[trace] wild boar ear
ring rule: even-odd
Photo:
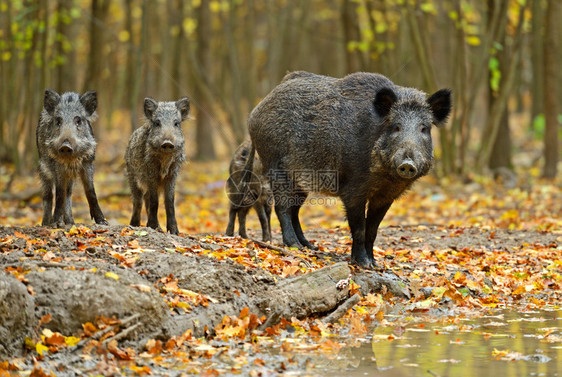
[[[81,103],[84,107],[88,116],[90,116],[96,111],[97,105],[97,92],[95,91],[89,91],[84,93],[84,94],[80,96],[80,101]]]
[[[188,117],[190,109],[190,103],[188,98],[186,97],[185,97],[180,99],[175,103],[177,108],[180,112],[181,116],[181,120],[184,121]]]
[[[144,113],[147,119],[149,119],[149,120],[153,119],[154,112],[155,112],[158,106],[158,103],[153,99],[149,97],[146,97],[144,101]]]
[[[384,117],[389,113],[392,106],[397,100],[397,97],[393,90],[387,87],[386,87],[379,90],[375,96],[374,105],[376,111],[379,116]]]
[[[60,101],[61,98],[59,94],[55,91],[51,89],[46,89],[44,95],[44,107],[46,111],[50,114],[53,114],[55,108]]]
[[[442,125],[446,122],[449,115],[451,111],[452,106],[451,89],[441,89],[436,92],[430,96],[427,100],[433,115],[433,121],[436,126]]]

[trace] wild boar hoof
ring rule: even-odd
[[[375,261],[376,260],[364,256],[357,258],[352,256],[350,263],[361,267],[370,269],[377,268],[378,268],[378,266]]]
[[[310,250],[316,251],[319,250],[319,247],[307,241],[304,245],[304,247]]]

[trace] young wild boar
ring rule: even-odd
[[[148,216],[147,226],[156,229],[160,229],[157,215],[159,194],[163,189],[167,221],[167,231],[173,234],[178,234],[178,230],[174,206],[175,184],[181,165],[186,160],[185,149],[185,141],[180,123],[188,117],[191,105],[186,97],[174,102],[158,102],[150,98],[145,98],[144,103],[145,124],[134,131],[129,141],[125,156],[129,183],[131,188],[133,205],[133,212],[130,223],[131,226],[139,226],[143,201],[145,205]]]
[[[382,75],[369,73],[355,73],[339,79],[302,72],[291,73],[259,103],[249,116],[248,125],[252,142],[262,161],[264,171],[268,173],[275,201],[275,210],[281,224],[284,243],[289,246],[314,248],[303,235],[298,215],[300,207],[310,191],[340,197],[344,204],[353,240],[351,262],[366,267],[374,266],[373,247],[379,225],[392,203],[420,177],[428,173],[432,165],[433,155],[431,124],[440,125],[445,122],[451,110],[451,92],[447,89],[440,90],[427,98],[425,93],[415,89],[398,86]],[[251,150],[249,161],[253,158],[255,150]]]
[[[81,179],[89,205],[91,216],[97,224],[108,224],[99,206],[95,192],[93,180],[96,143],[91,123],[96,119],[97,95],[95,91],[90,91],[81,95],[71,92],[60,95],[55,91],[47,89],[44,95],[44,104],[36,131],[36,140],[39,157],[39,174],[42,184],[44,213],[41,225],[63,226],[65,224],[74,224],[71,199],[74,181],[78,175]],[[53,215],[53,188],[56,193],[55,206]]]
[[[251,176],[246,183],[244,178],[245,168],[251,148],[251,141],[244,141],[235,152],[232,159],[229,170],[230,175],[227,181],[227,195],[230,201],[229,220],[226,232],[227,236],[233,236],[236,217],[238,214],[239,226],[239,234],[244,238],[248,238],[246,231],[246,217],[251,207],[253,207],[258,215],[262,229],[262,239],[266,242],[271,240],[271,232],[270,223],[272,196],[267,177],[262,175],[262,167],[258,156],[255,157]]]

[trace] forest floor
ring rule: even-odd
[[[62,376],[79,375],[248,375],[253,376],[316,375],[312,354],[336,355],[347,346],[372,336],[373,329],[384,327],[398,329],[418,326],[421,320],[454,323],[460,318],[484,316],[501,309],[523,312],[540,309],[559,310],[562,299],[562,203],[561,182],[541,181],[535,168],[506,183],[480,177],[464,182],[426,176],[392,207],[381,225],[374,252],[379,269],[368,271],[348,267],[351,239],[340,202],[329,198],[324,205],[306,205],[301,212],[306,236],[320,248],[316,251],[281,248],[278,220],[272,215],[273,248],[238,237],[225,237],[229,201],[224,193],[227,163],[189,163],[182,173],[177,189],[176,208],[180,233],[179,237],[145,228],[127,227],[131,206],[121,163],[101,165],[95,179],[100,204],[111,225],[93,226],[81,188],[74,193],[75,226],[58,229],[40,227],[41,211],[37,176],[10,178],[11,170],[1,166],[0,185],[0,266],[6,273],[0,278],[0,361],[0,375]],[[248,223],[250,237],[261,240],[257,216],[251,211]],[[562,331],[558,329],[545,334],[550,341],[562,343]],[[161,223],[166,224],[162,207]]]

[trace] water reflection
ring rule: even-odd
[[[418,323],[398,329],[389,327],[376,329],[368,339],[358,340],[354,347],[346,347],[336,355],[314,360],[315,370],[318,374],[329,376],[382,376],[386,377],[447,376],[499,376],[504,377],[527,376],[562,376],[562,310],[519,313],[506,311],[476,319],[459,320],[454,323]]]

